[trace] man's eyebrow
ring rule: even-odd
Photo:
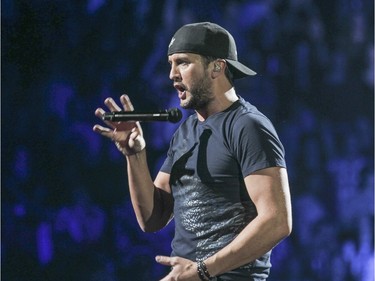
[[[177,56],[179,57],[175,57],[174,59],[168,59],[168,62],[171,63],[172,63],[172,61],[178,62],[185,61],[190,61],[191,59],[187,56]]]

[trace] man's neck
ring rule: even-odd
[[[202,121],[206,120],[208,117],[219,112],[221,112],[225,110],[230,107],[233,103],[239,99],[235,91],[234,87],[231,87],[231,88],[223,93],[219,93],[214,95],[214,99],[204,108],[196,111],[199,120]]]

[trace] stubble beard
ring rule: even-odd
[[[212,90],[212,83],[208,76],[204,75],[198,80],[193,82],[190,88],[186,90],[190,92],[190,98],[184,102],[181,102],[180,106],[185,109],[191,109],[198,110],[207,107],[207,105],[211,102],[213,98]]]

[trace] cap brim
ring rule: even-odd
[[[239,62],[234,60],[226,59],[226,60],[233,75],[234,80],[235,79],[238,79],[243,78],[247,76],[253,76],[257,74],[257,73]]]

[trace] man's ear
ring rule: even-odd
[[[216,72],[220,72],[221,71],[221,67],[218,63],[214,63],[214,67],[213,71]]]
[[[224,61],[220,61],[218,60],[214,62],[214,65],[212,71],[212,78],[215,78],[219,76],[224,71],[225,67],[225,63]]]

